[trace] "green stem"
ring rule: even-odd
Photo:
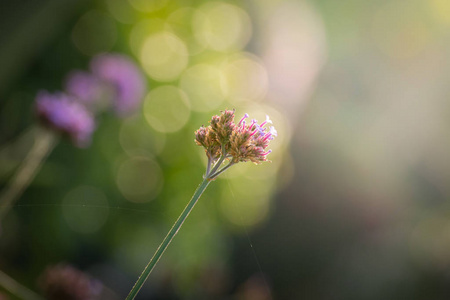
[[[234,163],[233,161],[229,161],[231,162],[220,170],[215,173],[211,174],[213,175],[208,176],[208,178],[213,179],[214,179],[219,175],[225,171],[230,167],[235,164]]]
[[[133,300],[147,279],[149,275],[162,255],[169,245],[174,237],[178,232],[183,223],[190,213],[200,197],[210,182],[207,177],[206,177],[198,187],[195,192],[193,196],[181,214],[160,245],[140,276],[127,297],[126,300]]]
[[[31,149],[6,187],[0,192],[0,222],[11,208],[33,180],[43,163],[56,144],[56,139],[53,133],[45,129],[41,128],[36,133],[34,144]]]
[[[211,155],[208,155],[207,168],[205,177],[207,177],[209,174],[211,167],[212,160],[210,156]]]
[[[222,164],[225,159],[226,159],[226,155],[222,155],[218,162],[217,162],[209,173],[206,173],[206,178],[210,178],[211,180],[211,176],[210,175],[215,173],[219,168]]]
[[[32,300],[44,300],[44,299],[26,287],[22,285],[2,271],[0,271],[0,285],[7,291],[21,299]]]

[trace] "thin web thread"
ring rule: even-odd
[[[116,202],[116,205],[100,205],[84,204],[50,203],[25,203],[23,204],[19,203],[15,203],[13,206],[14,209],[24,209],[31,208],[29,209],[50,208],[72,207],[95,208],[102,208],[109,209],[116,212],[116,213],[120,211],[124,212],[149,214],[150,213],[159,215],[165,217],[169,214],[162,209],[151,209],[133,208],[121,207],[118,199],[113,202]]]
[[[53,204],[49,203],[47,204],[17,204],[13,206],[16,208],[35,208],[62,207],[75,207],[96,208],[106,208],[114,210],[130,211],[131,212],[149,213],[151,211],[149,210],[144,209],[126,208],[117,206],[101,205],[78,204]]]
[[[268,294],[270,298],[272,298],[270,289],[267,281],[264,275],[261,265],[254,248],[246,225],[244,224],[242,215],[239,210],[235,202],[233,200],[233,204],[235,211],[235,213],[239,216],[240,224],[244,229],[245,233],[251,249],[256,263],[261,274],[264,285]],[[236,199],[235,195],[233,191],[229,180],[227,178],[226,180],[227,182],[231,192],[233,199]]]

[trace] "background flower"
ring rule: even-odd
[[[124,55],[116,54],[103,54],[94,58],[91,62],[91,69],[93,74],[102,81],[113,91],[108,95],[112,97],[112,105],[115,111],[120,115],[126,115],[136,111],[143,99],[146,88],[145,80],[142,73],[133,61]]]
[[[88,107],[95,106],[95,101],[101,101],[102,93],[102,89],[104,89],[100,80],[90,73],[85,71],[80,71],[79,70],[70,72],[66,79],[65,84],[65,91],[69,94],[73,96],[78,100]]]
[[[77,269],[69,265],[61,264],[53,266],[47,267],[39,279],[39,284],[47,300],[92,300],[97,299],[102,290],[102,285],[99,281],[94,279]]]
[[[72,97],[60,92],[52,94],[45,91],[38,92],[36,99],[36,111],[39,118],[42,123],[54,130],[70,137],[70,138],[75,145],[79,147],[87,147],[90,143],[92,134],[95,129],[95,123],[92,114],[81,104]]]

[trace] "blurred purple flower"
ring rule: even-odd
[[[49,267],[46,269],[39,279],[39,284],[45,295],[46,299],[51,300],[93,300],[100,294],[103,288],[102,284],[97,280],[93,279],[84,273],[69,265],[59,264],[58,265]]]
[[[107,84],[109,84],[113,90],[113,100],[112,98],[113,107],[116,113],[123,116],[134,112],[139,106],[144,96],[146,89],[145,79],[141,71],[131,59],[126,56],[118,54],[102,54],[93,58],[91,62],[91,69],[94,75]]]
[[[93,115],[80,103],[76,101],[70,96],[60,92],[52,94],[46,91],[40,91],[36,98],[36,110],[39,118],[43,124],[61,133],[68,135],[76,146],[81,147],[85,147],[89,145],[93,131],[95,130],[95,123]]]
[[[65,83],[65,91],[69,94],[75,96],[81,102],[88,107],[94,106],[96,101],[99,101],[102,93],[102,85],[100,80],[90,73],[85,71],[80,71],[72,71],[68,76]]]

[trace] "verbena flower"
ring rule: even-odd
[[[197,145],[204,146],[208,161],[207,177],[213,179],[232,165],[236,163],[250,161],[257,164],[267,161],[267,157],[271,150],[267,150],[270,141],[278,134],[273,126],[267,128],[267,124],[273,123],[266,115],[266,120],[260,124],[254,119],[247,123],[248,114],[244,115],[237,124],[234,122],[235,114],[235,110],[224,110],[220,116],[213,116],[208,127],[203,126],[195,132],[196,140]],[[220,164],[225,160],[230,161],[229,165],[218,171]],[[219,161],[211,171],[212,165]]]
[[[126,299],[130,300],[134,299],[161,257],[177,233],[210,182],[233,165],[239,162],[251,161],[258,164],[267,160],[267,156],[271,151],[267,149],[271,140],[278,134],[273,126],[268,128],[265,125],[273,123],[267,116],[265,121],[260,124],[255,120],[253,120],[247,124],[245,120],[249,117],[246,113],[236,125],[234,121],[235,110],[225,110],[218,116],[213,116],[208,127],[202,126],[195,132],[195,142],[200,146],[204,147],[208,160],[206,173],[191,199],[162,242],[138,279]],[[222,164],[228,160],[228,164],[221,168]]]
[[[97,106],[96,102],[98,102],[102,96],[104,88],[102,83],[100,79],[99,79],[91,73],[86,71],[76,70],[78,71],[72,71],[67,77],[65,83],[65,91],[69,94],[74,96],[87,107]]]
[[[39,284],[47,300],[93,300],[100,294],[103,288],[102,284],[97,280],[93,279],[84,273],[69,265],[59,264],[59,265],[48,267],[44,272],[39,279]]]
[[[90,63],[90,72],[84,71],[74,71],[70,73],[65,82],[65,92],[74,96],[92,111],[97,111],[104,110],[110,106],[118,115],[123,116],[131,114],[140,106],[146,91],[146,87],[145,78],[137,65],[131,59],[124,55],[118,54],[102,54],[93,58]]]
[[[74,98],[66,94],[60,92],[52,94],[45,91],[38,92],[36,99],[36,111],[41,123],[50,128],[70,137],[70,138],[75,145],[79,147],[87,147],[90,143],[92,134],[95,129],[95,123],[93,115],[80,103],[74,100]]]
[[[101,55],[94,57],[90,65],[93,75],[107,85],[112,89],[111,97],[113,108],[116,113],[123,116],[134,112],[139,106],[144,96],[146,89],[146,84],[143,74],[133,61],[126,56],[118,54],[101,54]]]

